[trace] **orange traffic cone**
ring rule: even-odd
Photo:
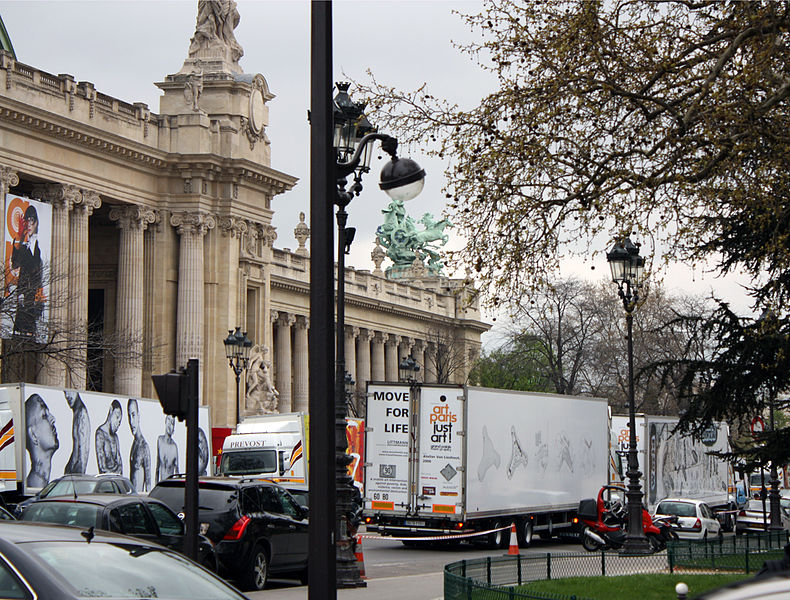
[[[360,577],[363,579],[367,579],[365,572],[364,558],[362,549],[361,536],[356,534],[355,539],[355,550],[354,552]]]
[[[510,540],[509,544],[508,555],[519,555],[519,550],[515,523],[512,523],[510,531]]]

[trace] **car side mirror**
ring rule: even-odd
[[[308,518],[309,514],[309,510],[307,506],[301,505],[300,506],[302,512],[303,518]]]

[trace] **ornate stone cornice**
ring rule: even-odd
[[[109,214],[110,221],[116,221],[119,229],[138,229],[145,230],[149,224],[154,223],[157,219],[156,211],[148,208],[135,205],[118,205],[111,208]]]
[[[68,184],[47,183],[33,186],[32,197],[50,202],[54,207],[62,209],[69,210],[76,204],[79,204],[82,200],[82,192],[76,185]]]
[[[159,168],[165,167],[167,163],[164,159],[138,149],[134,149],[125,144],[92,135],[62,124],[56,124],[45,118],[38,117],[10,108],[2,108],[0,112],[0,119],[15,123],[27,129],[36,131],[51,137],[62,139],[70,143],[76,144],[109,154],[113,154],[124,159]]]
[[[189,234],[190,235],[204,235],[216,226],[216,221],[214,216],[200,212],[176,212],[171,214],[170,220],[170,224],[176,228],[179,235]]]

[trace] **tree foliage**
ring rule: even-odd
[[[471,384],[490,388],[540,392],[554,392],[555,390],[551,382],[547,380],[539,366],[540,354],[536,347],[531,345],[524,339],[516,339],[508,342],[496,349],[483,353],[470,371],[469,380]]]
[[[788,178],[784,165],[790,152],[788,97],[790,93],[788,32],[790,4],[777,1],[657,1],[653,2],[570,0],[534,2],[489,1],[481,13],[463,17],[480,35],[480,42],[461,48],[497,77],[498,87],[468,111],[431,95],[427,85],[413,91],[399,91],[372,78],[366,89],[373,123],[404,141],[436,141],[426,150],[452,159],[445,181],[453,220],[467,235],[467,244],[456,258],[474,267],[492,303],[513,300],[545,283],[561,258],[575,254],[586,255],[619,232],[634,232],[660,250],[662,259],[703,260],[723,250],[722,271],[740,265],[754,274],[764,269],[788,277],[787,227],[781,228],[775,206],[786,198]],[[723,246],[728,237],[741,247],[730,257]]]

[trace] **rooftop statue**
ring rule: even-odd
[[[236,65],[244,53],[242,48],[235,38],[234,29],[239,25],[240,17],[235,0],[199,0],[197,21],[195,33],[191,40],[189,51],[189,58],[222,58]]]
[[[418,222],[425,227],[419,231],[415,220],[406,214],[403,201],[393,200],[382,212],[385,216],[384,223],[377,228],[378,242],[385,248],[387,256],[393,261],[394,265],[387,269],[387,275],[392,278],[401,278],[411,268],[416,258],[423,263],[431,276],[442,276],[441,271],[444,265],[439,252],[449,239],[444,229],[453,225],[448,219],[437,220],[429,213],[425,213]]]

